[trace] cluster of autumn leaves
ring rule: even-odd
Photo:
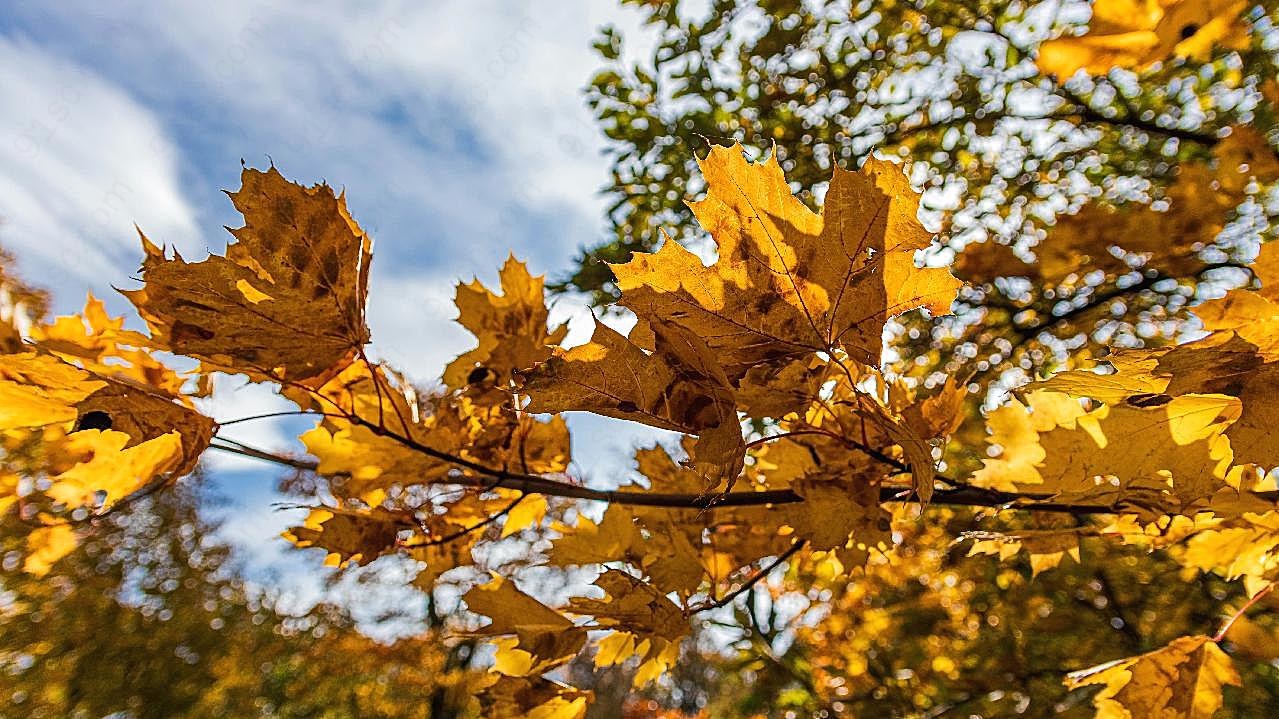
[[[1258,592],[1272,579],[1274,493],[1261,470],[1279,464],[1266,434],[1279,324],[1279,253],[1267,244],[1254,267],[1263,289],[1240,290],[1198,308],[1209,336],[1169,349],[1116,351],[1108,361],[1114,372],[1070,371],[1040,383],[989,415],[990,441],[1000,450],[968,479],[936,479],[934,450],[959,421],[966,388],[951,382],[926,396],[877,369],[880,338],[889,317],[915,308],[944,313],[959,285],[945,268],[917,267],[914,255],[932,239],[917,219],[918,201],[900,166],[872,158],[860,172],[836,170],[820,216],[794,198],[776,161],[751,162],[737,148],[715,148],[701,163],[709,191],[693,208],[720,248],[710,265],[674,243],[615,267],[624,305],[638,320],[627,336],[599,321],[590,343],[563,349],[564,327],[550,328],[541,282],[513,259],[501,270],[501,295],[474,283],[458,288],[459,319],[479,343],[446,368],[439,392],[422,393],[365,354],[364,306],[371,243],[328,187],[302,188],[269,171],[246,170],[233,200],[247,221],[225,255],[191,264],[144,241],[143,288],[127,293],[148,323],[149,335],[130,332],[92,300],[83,314],[29,330],[29,344],[0,358],[7,474],[5,499],[33,523],[26,568],[38,574],[72,545],[76,522],[189,472],[217,433],[214,423],[191,408],[213,372],[236,373],[268,383],[320,421],[300,438],[335,496],[287,535],[297,545],[323,548],[333,563],[366,563],[387,553],[405,553],[426,565],[415,582],[426,589],[446,570],[473,564],[477,545],[524,532],[551,531],[550,564],[604,566],[594,585],[603,597],[578,597],[551,609],[501,576],[466,593],[468,608],[493,620],[476,632],[494,637],[498,648],[491,701],[568,717],[585,706],[587,695],[541,677],[592,644],[599,667],[639,658],[638,683],[650,682],[674,663],[693,614],[721,605],[779,556],[815,557],[850,572],[892,541],[884,498],[929,502],[937,486],[1010,499],[1010,506],[1071,505],[1116,517],[1108,532],[1123,541],[1171,545],[1189,535],[1187,564],[1245,580]],[[684,462],[660,446],[636,454],[647,485],[622,487],[600,519],[544,525],[550,496],[586,497],[571,480],[567,411],[585,411],[684,433]],[[981,539],[972,550],[1030,554],[1040,570],[1078,549],[1067,532]],[[1133,662],[1166,662],[1198,652],[1224,682],[1233,679],[1214,642],[1191,637]],[[187,377],[156,360],[158,350],[193,357],[201,366]],[[1105,681],[1123,694],[1114,668],[1071,679],[1078,683]],[[768,428],[747,442],[743,418]]]
[[[673,242],[612,267],[624,307],[636,320],[627,334],[599,320],[589,343],[563,348],[566,327],[550,327],[542,282],[512,258],[500,271],[500,294],[474,282],[457,288],[458,319],[478,343],[445,368],[438,389],[424,392],[367,354],[365,311],[372,243],[330,187],[291,184],[275,170],[246,170],[232,200],[246,220],[225,253],[191,263],[144,240],[143,288],[126,292],[150,331],[133,333],[92,298],[82,314],[28,329],[0,355],[0,510],[17,512],[31,525],[25,569],[40,575],[70,549],[85,520],[185,475],[216,440],[218,426],[193,408],[219,372],[269,384],[318,422],[300,437],[311,459],[276,458],[328,478],[326,496],[286,538],[343,566],[401,553],[422,563],[415,584],[428,591],[443,572],[481,565],[484,545],[549,538],[548,564],[602,568],[591,593],[553,609],[500,575],[465,592],[467,608],[491,620],[475,630],[498,648],[485,706],[495,715],[580,717],[590,696],[545,676],[591,646],[598,667],[637,662],[637,684],[651,682],[674,664],[696,613],[724,606],[786,557],[850,573],[893,542],[888,502],[968,502],[1004,509],[1064,509],[1114,518],[1098,532],[1118,542],[1168,549],[1188,567],[1243,579],[1252,595],[1279,579],[1277,491],[1266,470],[1279,466],[1270,398],[1279,378],[1279,253],[1266,244],[1251,269],[1261,289],[1240,289],[1196,308],[1207,336],[1172,348],[1114,351],[1097,371],[1071,370],[1031,386],[987,416],[991,455],[968,477],[938,475],[945,438],[963,421],[967,387],[953,380],[931,390],[880,369],[881,338],[891,317],[910,311],[947,312],[960,285],[947,268],[920,266],[917,256],[933,239],[918,219],[919,199],[901,166],[872,157],[859,171],[834,170],[820,215],[796,200],[775,157],[752,163],[741,147],[715,147],[700,164],[707,192],[691,209],[717,246],[711,262]],[[1070,685],[1104,684],[1095,701],[1101,711],[1121,709],[1135,716],[1209,716],[1220,704],[1220,688],[1239,679],[1212,637],[1184,637],[1154,652],[1071,675]],[[570,472],[570,431],[561,413],[582,411],[682,433],[680,453],[658,445],[635,454],[644,483],[613,491],[583,487]],[[1182,49],[1187,9],[1213,3],[1150,5],[1150,35],[1117,42],[1100,12],[1089,35],[1043,46],[1041,62],[1060,72],[1145,63]],[[1219,145],[1219,163],[1251,169],[1221,177],[1187,167],[1172,191],[1190,198],[1175,207],[1223,209],[1251,180],[1279,177],[1273,153],[1246,127]],[[1075,529],[981,537],[970,550],[1008,558],[1025,551],[1037,573],[1080,553]],[[1145,238],[1215,235],[1221,226],[1207,209],[1122,215]],[[1070,230],[1072,221],[1095,228],[1097,207],[1058,227],[1034,271],[1054,273],[1052,243],[1071,239],[1072,258],[1091,245],[1097,263],[1117,261],[1102,238]],[[1019,258],[965,253],[960,263],[992,274],[1016,276]],[[608,501],[604,514],[550,510],[555,497]],[[159,360],[157,352],[193,358],[199,367],[181,374]],[[1197,24],[1235,23],[1239,2]]]

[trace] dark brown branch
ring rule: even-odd
[[[535,475],[522,474],[493,469],[432,449],[430,455],[468,468],[481,467],[483,478],[456,473],[437,483],[480,488],[499,488],[565,498],[598,501],[626,506],[644,506],[677,509],[706,509],[787,504],[805,501],[804,497],[792,490],[742,491],[722,495],[600,490]],[[935,490],[929,504],[934,505],[1018,509],[1041,512],[1067,513],[1075,515],[1112,514],[1125,511],[1124,505],[1077,504],[1052,501],[1052,495],[1021,494],[968,486]],[[317,465],[312,461],[276,456],[258,449],[251,453],[241,448],[213,444],[215,449],[253,457],[298,469],[315,470]],[[914,501],[911,486],[886,485],[879,488],[879,502],[884,503],[906,503]],[[1279,492],[1254,492],[1253,495],[1266,501],[1279,501]]]
[[[1166,126],[1129,115],[1118,117],[1110,117],[1092,107],[1087,99],[1062,85],[1058,85],[1055,90],[1071,107],[1067,111],[1064,107],[1061,111],[1078,116],[1081,120],[1095,124],[1114,125],[1127,127],[1153,134],[1157,134],[1197,143],[1211,147],[1220,141],[1220,137],[1215,133]]]

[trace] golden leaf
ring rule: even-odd
[[[1101,75],[1113,68],[1142,69],[1171,56],[1206,59],[1215,47],[1239,48],[1246,45],[1246,26],[1241,22],[1240,13],[1249,5],[1242,0],[1096,0],[1092,7],[1093,14],[1087,33],[1078,37],[1065,37],[1040,44],[1037,63],[1041,72],[1065,79],[1081,69],[1090,74]]]
[[[181,433],[173,431],[136,444],[131,436],[120,431],[88,429],[71,433],[57,446],[58,454],[74,463],[70,468],[52,477],[52,486],[45,492],[48,496],[71,507],[94,504],[98,493],[102,493],[100,504],[104,508],[144,487],[161,474],[176,473],[186,460]]]
[[[127,382],[123,379],[109,378],[108,384],[76,404],[78,427],[97,426],[125,433],[131,439],[123,447],[132,447],[171,433],[178,433],[180,440],[180,461],[170,470],[176,478],[192,472],[210,442],[215,428],[212,420],[152,388]]]
[[[1228,332],[1208,337],[1199,342],[1180,346],[1160,358],[1157,371],[1169,377],[1168,394],[1215,393],[1238,398],[1240,405],[1238,418],[1225,430],[1236,462],[1254,463],[1266,468],[1279,466],[1279,448],[1273,440],[1273,432],[1279,421],[1279,413],[1274,404],[1275,388],[1279,382],[1279,362],[1266,362],[1255,346],[1240,337]]]
[[[1240,416],[1240,400],[1220,394],[1134,395],[1121,402],[1086,412],[1070,396],[1040,390],[1030,396],[1033,410],[1028,414],[1014,404],[993,412],[989,421],[992,431],[991,442],[1002,447],[1000,456],[985,461],[973,478],[975,484],[1007,491],[1052,495],[1063,501],[1109,505],[1121,504],[1153,511],[1204,506],[1230,486],[1226,479],[1234,458],[1224,433]],[[1080,388],[1087,372],[1075,376]]]
[[[966,537],[973,540],[967,556],[984,555],[997,555],[1001,561],[1005,561],[1024,551],[1028,555],[1033,577],[1042,572],[1058,566],[1063,558],[1069,556],[1077,563],[1081,562],[1079,542],[1080,532],[1072,529],[1048,529],[1044,530],[1023,530],[1006,534],[972,533]]]
[[[1096,399],[1122,407],[1147,407],[1171,403],[1174,398],[1211,395],[1238,399],[1225,431],[1235,463],[1252,463],[1267,468],[1279,466],[1279,452],[1269,436],[1279,417],[1273,410],[1273,388],[1279,380],[1279,355],[1260,348],[1249,340],[1274,342],[1269,333],[1279,327],[1261,307],[1270,307],[1279,314],[1279,307],[1260,294],[1240,289],[1224,299],[1250,298],[1256,305],[1247,305],[1258,314],[1238,314],[1243,302],[1218,303],[1204,313],[1211,328],[1234,327],[1233,331],[1220,330],[1200,340],[1169,349],[1128,351],[1109,359],[1117,371],[1109,376],[1082,371],[1066,372],[1045,382],[1042,386]]]
[[[710,267],[670,240],[654,254],[636,253],[629,263],[612,265],[622,295],[620,303],[648,322],[661,319],[681,323],[706,341],[734,385],[753,367],[840,348],[861,363],[878,364],[886,318],[923,306],[935,313],[946,313],[960,284],[944,269],[915,267],[914,252],[930,245],[931,237],[917,219],[918,197],[898,165],[871,157],[859,173],[835,169],[820,217],[793,196],[775,156],[759,163],[748,163],[739,144],[731,148],[716,147],[699,164],[707,184],[707,196],[689,207],[718,243],[718,260]]]
[[[881,550],[890,544],[891,516],[880,506],[877,486],[864,482],[830,479],[806,478],[794,485],[794,490],[804,498],[806,502],[782,506],[786,523],[793,527],[797,536],[809,540],[810,548],[816,550],[836,550],[847,570],[863,565],[871,550]]]
[[[569,611],[577,614],[592,615],[600,626],[617,628],[645,637],[660,637],[675,641],[689,632],[688,623],[680,609],[663,594],[641,579],[620,570],[608,569],[593,583],[605,592],[604,599],[594,599],[575,597],[570,600]]]
[[[706,481],[705,490],[713,489],[722,478],[731,484],[741,471],[745,449],[733,395],[715,357],[698,337],[679,326],[660,321],[651,325],[655,334],[655,352],[649,354],[606,325],[597,322],[591,343],[560,352],[524,374],[523,390],[531,400],[525,411],[533,413],[581,410],[699,436],[691,458]]]
[[[914,437],[929,439],[944,437],[953,433],[964,419],[963,407],[968,395],[967,386],[956,381],[954,377],[948,377],[937,393],[903,408],[902,415],[904,423]]]
[[[500,577],[495,577],[490,583],[470,589],[463,597],[469,609],[492,620],[490,624],[473,633],[479,636],[514,635],[517,641],[512,644],[499,643],[498,670],[505,674],[516,676],[525,676],[541,673],[570,660],[583,647],[586,640],[586,631],[575,626],[571,620],[518,589],[513,583]]]
[[[1240,678],[1228,656],[1207,636],[1179,637],[1162,648],[1138,656],[1120,660],[1069,674],[1064,684],[1071,689],[1098,684],[1104,686],[1093,699],[1098,719],[1126,717],[1158,717],[1168,719],[1208,719],[1222,706],[1222,686],[1240,684]]]
[[[701,553],[704,527],[718,519],[721,513],[714,510],[656,508],[638,506],[629,509],[648,536],[635,564],[643,569],[656,587],[665,592],[674,592],[685,599],[699,588],[705,576]],[[677,464],[664,447],[659,445],[652,448],[636,450],[635,456],[639,472],[648,480],[648,491],[693,494],[702,491],[702,483],[697,473]],[[623,492],[646,490],[634,485],[620,488]]]
[[[527,528],[539,525],[547,513],[548,504],[546,498],[541,495],[527,495],[507,514],[500,537],[506,537]]]
[[[319,459],[317,471],[333,479],[342,495],[377,505],[392,486],[425,485],[445,479],[455,464],[419,450],[424,447],[487,466],[531,473],[563,472],[570,460],[568,427],[559,416],[544,422],[525,414],[517,415],[511,407],[478,403],[469,395],[451,394],[423,400],[414,389],[382,367],[359,361],[348,366],[318,388],[304,392],[296,388],[286,393],[301,405],[327,415],[315,427],[300,436],[308,451]]]
[[[366,510],[350,510],[331,508],[313,508],[302,526],[291,528],[280,535],[300,548],[316,547],[326,550],[325,565],[344,566],[351,563],[362,565],[396,549],[400,532],[415,526],[411,519],[400,513],[376,507]]]
[[[577,614],[591,615],[599,627],[613,628],[616,632],[601,642],[601,657],[613,663],[619,663],[634,655],[642,658],[633,685],[640,687],[654,680],[670,668],[678,657],[679,641],[690,632],[688,620],[677,606],[651,585],[627,573],[614,569],[608,569],[595,580],[595,585],[605,592],[604,599],[572,598],[568,610]]]
[[[562,536],[553,541],[548,557],[551,563],[557,565],[586,565],[618,560],[634,560],[637,565],[641,562],[645,552],[643,536],[635,523],[633,510],[620,504],[613,504],[607,509],[599,524],[579,514],[576,526],[570,532],[568,527],[558,524],[553,527],[562,531]]]
[[[584,719],[588,707],[593,697],[592,692],[576,689],[545,678],[518,677],[495,674],[496,680],[485,688],[480,696],[485,717],[520,717],[526,719]]]
[[[193,470],[214,433],[212,421],[160,391],[134,382],[127,376],[109,377],[81,369],[49,354],[24,353],[0,355],[0,432],[43,428],[42,440],[45,448],[38,465],[23,468],[29,476],[47,475],[52,483],[45,495],[72,508],[92,503],[104,508],[164,475],[173,480]]]
[[[78,415],[76,405],[95,392],[106,386],[105,382],[53,356],[30,353],[0,355],[0,430],[37,427],[74,421]]]
[[[153,346],[202,360],[208,370],[247,374],[252,380],[306,381],[336,372],[369,340],[364,315],[372,242],[348,214],[344,198],[324,184],[308,188],[286,181],[274,167],[265,172],[244,169],[241,189],[228,195],[245,218],[246,226],[231,231],[238,241],[229,245],[225,257],[214,255],[198,263],[188,263],[176,254],[171,260],[144,236],[143,289],[124,292],[149,324]]]
[[[183,394],[187,378],[159,361],[146,347],[149,340],[141,334],[123,329],[124,317],[110,317],[102,302],[90,294],[81,313],[58,317],[49,323],[36,325],[31,329],[31,339],[36,346],[82,368],[128,382],[153,388],[189,407],[192,402]]]
[[[1209,572],[1214,572],[1230,580],[1243,577],[1251,595],[1276,577],[1279,570],[1279,512],[1245,514],[1224,525],[1198,532],[1187,541],[1185,549],[1179,558],[1185,565]]]
[[[448,389],[459,389],[478,382],[505,388],[515,371],[529,368],[551,356],[551,347],[559,344],[567,333],[567,324],[547,330],[548,314],[545,303],[543,278],[529,275],[526,265],[510,256],[500,272],[502,295],[496,295],[477,280],[467,285],[458,285],[455,303],[460,311],[457,321],[478,338],[479,346],[457,357],[444,371],[443,382]]]

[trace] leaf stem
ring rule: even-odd
[[[1262,589],[1250,599],[1232,615],[1228,619],[1217,633],[1211,640],[1219,643],[1225,636],[1234,623],[1250,609],[1256,603],[1275,588],[1279,580],[1272,582]]]

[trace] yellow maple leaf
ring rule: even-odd
[[[1229,580],[1243,578],[1249,594],[1255,594],[1279,574],[1279,512],[1270,511],[1243,514],[1217,526],[1200,531],[1190,536],[1178,559],[1187,566],[1218,574]]]
[[[164,474],[172,481],[192,470],[213,436],[212,421],[158,390],[123,377],[108,377],[81,369],[51,354],[24,353],[0,355],[0,431],[42,430],[43,451],[39,465],[23,468],[28,476],[48,476],[52,484],[44,494],[72,508],[90,504],[105,508]]]
[[[918,198],[900,166],[871,157],[858,173],[835,169],[821,216],[809,211],[792,193],[774,154],[761,163],[747,162],[742,146],[716,147],[699,164],[707,184],[707,196],[689,206],[718,244],[718,260],[711,266],[670,240],[654,254],[636,253],[629,263],[612,265],[622,295],[620,304],[634,311],[643,321],[664,320],[678,322],[704,339],[735,384],[753,367],[840,348],[861,363],[878,364],[885,319],[922,306],[935,313],[947,313],[960,283],[943,268],[916,268],[915,252],[928,246],[932,238],[917,219]]]
[[[725,478],[730,485],[741,471],[745,449],[733,395],[717,359],[700,338],[678,325],[661,321],[651,324],[655,335],[655,350],[651,355],[606,325],[597,322],[591,342],[556,354],[545,362],[522,374],[522,389],[531,399],[525,410],[532,413],[581,410],[699,436],[693,450],[693,461],[706,481],[705,492]]]
[[[1166,719],[1208,719],[1223,705],[1222,688],[1226,685],[1238,686],[1241,680],[1230,659],[1209,636],[1181,637],[1154,651],[1071,673],[1064,682],[1070,689],[1099,684],[1104,686],[1093,698],[1098,719],[1119,719],[1123,717],[1158,717]]]
[[[148,323],[153,346],[202,360],[208,370],[247,374],[252,380],[311,381],[340,370],[369,339],[364,314],[372,242],[348,214],[344,197],[323,184],[308,189],[285,180],[274,167],[265,172],[244,169],[241,189],[228,195],[245,218],[246,226],[231,231],[238,241],[229,245],[225,257],[216,255],[190,264],[177,255],[170,259],[144,236],[143,288],[124,292]]]
[[[812,549],[819,550],[834,549],[841,553],[841,561],[855,557],[861,560],[844,562],[846,570],[863,565],[869,550],[889,545],[890,516],[880,505],[877,485],[855,479],[806,477],[792,486],[805,499],[804,503],[782,506],[787,523],[793,527],[797,536],[808,540]]]
[[[567,324],[548,330],[548,313],[545,302],[543,278],[530,276],[525,264],[510,256],[500,272],[502,294],[498,295],[487,289],[477,280],[457,288],[455,303],[459,311],[457,321],[477,337],[478,347],[462,354],[447,366],[443,375],[443,384],[451,390],[478,383],[506,387],[514,371],[528,368],[547,359],[551,353],[551,347],[560,343],[567,333]]]
[[[575,597],[570,600],[568,611],[593,617],[597,626],[614,629],[614,633],[600,644],[604,660],[617,664],[633,656],[641,657],[634,683],[637,687],[650,683],[671,667],[677,658],[680,640],[690,632],[689,622],[679,608],[657,589],[640,579],[620,570],[608,569],[596,579],[595,585],[604,591],[605,597],[601,599]]]
[[[1239,400],[1221,395],[1189,395],[1172,398],[1163,395],[1157,402],[1107,405],[1071,419],[1068,424],[1036,433],[1034,439],[1020,426],[1017,434],[997,430],[992,439],[1005,447],[1003,456],[986,461],[974,478],[978,484],[1014,491],[1052,495],[1064,501],[1108,505],[1126,504],[1147,509],[1184,508],[1213,496],[1217,490],[1227,486],[1225,478],[1231,463],[1230,445],[1221,436],[1226,426],[1238,416]]]
[[[317,547],[326,550],[325,564],[329,566],[344,566],[351,563],[362,565],[396,549],[400,532],[414,528],[416,524],[404,514],[378,507],[367,509],[313,508],[302,526],[294,527],[282,533],[284,538],[301,548]]]
[[[537,677],[520,677],[497,674],[491,674],[495,679],[483,689],[479,699],[486,717],[520,717],[528,719],[583,719],[593,696],[592,692],[574,688],[549,679]]]
[[[596,579],[595,585],[604,591],[605,597],[601,599],[575,597],[570,601],[569,610],[578,614],[592,615],[600,626],[620,628],[633,633],[645,636],[658,636],[673,640],[685,636],[688,632],[688,624],[679,608],[662,593],[641,579],[620,570],[608,569]]]
[[[37,427],[74,421],[78,414],[76,405],[95,392],[106,386],[105,382],[53,356],[33,353],[0,355],[0,431],[13,429]]]
[[[619,504],[609,506],[599,523],[579,514],[576,526],[570,527],[557,523],[553,527],[561,532],[562,536],[553,541],[548,557],[553,565],[585,565],[617,560],[634,560],[639,565],[645,552],[643,535],[635,522],[633,509]]]
[[[534,527],[541,523],[546,514],[548,507],[547,499],[541,495],[530,495],[525,497],[507,514],[500,537],[505,537],[530,527]]]
[[[655,508],[638,506],[629,510],[647,535],[642,551],[635,553],[635,564],[643,569],[652,583],[662,591],[675,592],[686,599],[699,588],[705,576],[702,557],[704,527],[715,525],[720,513],[713,510]],[[635,456],[638,469],[648,482],[648,491],[691,494],[702,492],[702,482],[696,472],[679,465],[663,446],[659,446],[637,450]],[[631,484],[619,489],[625,492],[642,492],[647,490]]]
[[[1034,576],[1059,565],[1062,559],[1068,556],[1077,563],[1081,562],[1079,541],[1081,533],[1074,529],[1050,529],[1046,530],[1023,530],[1011,533],[999,534],[975,532],[965,536],[973,541],[967,556],[984,555],[997,555],[1001,561],[1006,561],[1024,551],[1027,555]]]
[[[318,471],[336,481],[335,488],[343,495],[377,505],[392,486],[425,485],[445,479],[455,466],[449,460],[420,451],[423,447],[488,466],[526,473],[552,473],[565,471],[570,460],[569,431],[561,416],[544,421],[526,414],[518,414],[510,407],[479,402],[469,394],[454,393],[433,397],[421,397],[414,388],[381,366],[355,362],[315,389],[291,389],[285,393],[301,405],[326,415],[316,426],[299,436],[311,454],[319,459]]]
[[[1081,69],[1093,75],[1105,74],[1112,68],[1141,69],[1172,56],[1206,59],[1216,47],[1238,48],[1246,45],[1246,27],[1239,15],[1249,4],[1243,0],[1096,0],[1092,7],[1092,17],[1086,35],[1046,41],[1040,45],[1037,65],[1042,72],[1065,79]]]
[[[82,368],[104,375],[156,389],[190,407],[192,401],[183,393],[187,378],[166,365],[145,348],[150,341],[141,334],[123,329],[124,317],[110,317],[102,301],[90,294],[82,311],[77,314],[60,316],[48,323],[31,327],[30,338],[36,346]]]
[[[1202,341],[1181,346],[1161,357],[1157,370],[1170,378],[1167,392],[1172,395],[1195,393],[1217,393],[1238,398],[1240,405],[1238,418],[1225,430],[1236,461],[1254,463],[1266,468],[1279,466],[1279,449],[1273,441],[1273,432],[1279,417],[1274,406],[1274,389],[1279,380],[1279,362],[1267,362],[1255,346],[1232,333],[1226,332],[1211,336]]]
[[[471,589],[463,597],[469,609],[493,620],[487,625],[472,633],[478,636],[495,636],[514,635],[515,641],[498,642],[497,671],[512,676],[526,676],[541,673],[570,660],[586,643],[586,631],[574,625],[571,620],[518,589],[511,581],[496,576],[491,582]]]
[[[101,492],[101,504],[104,508],[142,488],[161,474],[175,472],[183,460],[182,439],[176,430],[131,446],[132,439],[127,433],[111,430],[82,430],[71,434],[58,446],[59,454],[72,459],[74,466],[50,478],[54,484],[45,492],[55,500],[73,507],[91,504]]]

